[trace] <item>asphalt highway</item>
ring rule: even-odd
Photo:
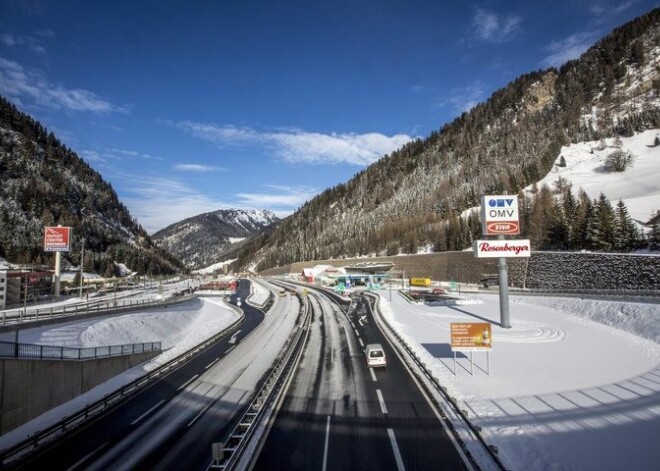
[[[436,470],[441,469],[456,470],[467,469],[447,432],[408,372],[375,325],[361,296],[355,297],[347,316],[324,298],[316,299],[310,295],[314,318],[307,347],[295,377],[259,456],[254,469],[266,471],[277,470]],[[380,343],[385,347],[388,365],[383,368],[367,368],[363,350],[368,343]]]

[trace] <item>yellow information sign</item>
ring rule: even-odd
[[[492,332],[490,323],[450,323],[451,341],[451,347],[452,351],[473,351],[488,350],[492,349]]]

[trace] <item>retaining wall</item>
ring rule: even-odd
[[[609,289],[660,290],[660,254],[649,255],[570,252],[543,252],[533,251],[530,258],[507,259],[509,284],[514,287],[548,289]],[[472,251],[427,254],[369,258],[337,259],[304,262],[300,262],[264,271],[260,275],[273,276],[288,273],[301,274],[303,269],[320,264],[329,264],[339,267],[367,261],[371,262],[388,261],[396,264],[389,272],[395,277],[429,277],[435,280],[454,281],[465,283],[478,283],[483,274],[494,274],[498,272],[496,258],[480,259],[475,258]]]
[[[72,399],[115,376],[161,353],[159,351],[80,361],[68,360],[15,359],[11,358],[0,359],[0,435],[4,434],[57,406]]]

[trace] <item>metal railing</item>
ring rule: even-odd
[[[299,322],[267,374],[266,379],[262,386],[254,396],[250,404],[222,446],[222,458],[213,460],[207,469],[227,471],[237,469],[251,469],[258,455],[257,451],[267,436],[267,424],[280,405],[286,390],[296,370],[296,366],[302,355],[308,336],[311,317],[308,301],[303,300],[302,310],[299,315]]]
[[[153,342],[106,346],[82,348],[28,344],[0,341],[0,357],[42,359],[84,360],[149,352],[155,352],[162,351],[161,342]]]
[[[174,303],[183,302],[195,298],[195,295],[187,295],[185,296],[177,296],[164,300],[105,300],[100,302],[83,304],[66,305],[59,307],[53,307],[37,309],[25,310],[2,311],[0,314],[0,326],[13,325],[40,321],[57,318],[70,317],[88,314],[97,314],[119,312],[128,310],[164,306]]]

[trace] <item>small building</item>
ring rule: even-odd
[[[303,281],[312,284],[318,281],[327,284],[331,284],[338,275],[345,274],[345,270],[342,268],[338,268],[331,265],[317,265],[310,268],[303,268],[302,275]]]
[[[6,307],[15,307],[49,298],[52,294],[53,284],[53,273],[45,270],[37,270],[33,268],[12,268],[7,270],[6,285]]]

